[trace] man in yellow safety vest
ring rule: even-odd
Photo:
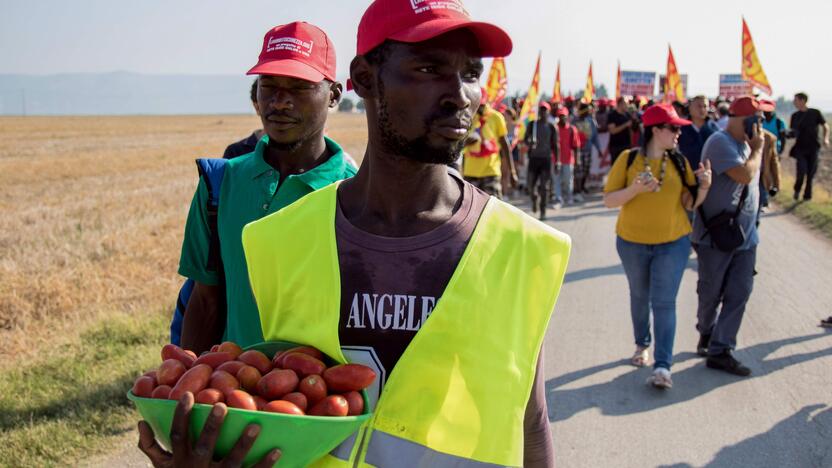
[[[553,466],[553,450],[540,357],[544,335],[562,283],[570,250],[570,238],[468,183],[446,165],[459,157],[480,102],[481,57],[508,55],[512,48],[510,37],[496,26],[472,21],[460,2],[447,0],[374,0],[359,24],[357,56],[351,63],[351,85],[365,101],[369,139],[365,160],[354,179],[326,187],[273,215],[247,225],[242,234],[251,285],[258,306],[264,338],[313,345],[337,361],[373,365],[379,378],[368,393],[372,417],[356,434],[317,462],[315,466],[434,467]],[[209,417],[197,446],[211,449],[225,412],[219,410]],[[187,394],[180,402],[175,428],[185,428],[192,397]],[[196,456],[186,437],[180,445],[182,463]],[[257,430],[243,434],[237,446],[250,447]],[[277,451],[263,459],[263,464],[276,461]]]

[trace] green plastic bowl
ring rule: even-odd
[[[260,434],[246,457],[244,464],[249,466],[257,462],[272,449],[278,448],[283,452],[278,467],[303,467],[327,454],[360,428],[370,417],[366,392],[362,392],[365,402],[365,413],[358,416],[335,417],[297,416],[229,408],[215,447],[215,456],[224,457],[229,453],[247,425],[258,424],[261,428]],[[170,433],[176,401],[137,397],[128,391],[127,398],[133,401],[142,417],[151,427],[161,445],[170,450]],[[197,440],[212,407],[204,404],[195,404],[191,413],[189,430],[192,440]],[[259,350],[271,358],[276,352],[294,347],[295,344],[283,342],[267,342],[245,348]]]

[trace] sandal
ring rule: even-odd
[[[670,371],[664,368],[659,367],[659,368],[654,369],[653,373],[648,377],[646,383],[656,388],[663,389],[668,389],[672,388],[673,384],[671,377]]]
[[[634,354],[631,359],[631,364],[636,367],[643,367],[647,365],[649,360],[649,355],[648,348],[639,346]]]

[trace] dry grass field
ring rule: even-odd
[[[185,217],[197,179],[194,158],[221,154],[226,145],[247,135],[260,124],[256,116],[231,116],[44,117],[0,118],[0,305],[0,363],[20,362],[34,355],[58,351],[55,345],[75,339],[85,326],[116,313],[137,316],[171,309],[181,280],[176,273]],[[366,125],[362,114],[332,114],[328,131],[358,160],[363,155]]]
[[[194,158],[221,155],[226,145],[249,135],[260,124],[255,116],[139,116],[131,117],[46,117],[0,118],[0,374],[0,466],[72,466],[131,437],[138,417],[125,395],[136,375],[158,364],[160,347],[168,338],[168,324],[181,279],[176,272],[187,210],[197,181]],[[328,133],[360,162],[366,143],[366,126],[363,114],[332,114]]]

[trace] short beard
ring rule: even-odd
[[[425,122],[424,134],[410,141],[394,130],[392,125],[388,106],[384,96],[383,86],[379,79],[379,94],[382,96],[379,101],[378,123],[383,146],[389,151],[396,155],[421,163],[446,165],[456,162],[460,156],[464,147],[465,140],[463,139],[443,147],[432,146],[427,139],[428,126]]]

